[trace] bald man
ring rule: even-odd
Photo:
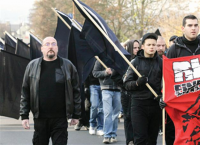
[[[34,120],[34,129],[35,129],[32,141],[34,145],[49,145],[49,138],[53,139],[52,140],[53,144],[58,145],[67,145],[68,133],[67,131],[68,125],[67,119],[71,118],[70,124],[74,125],[78,123],[78,119],[81,114],[81,104],[79,84],[78,74],[76,69],[70,61],[66,59],[59,57],[58,54],[59,48],[58,50],[57,41],[52,37],[46,37],[42,43],[41,50],[43,57],[33,60],[27,65],[23,81],[21,95],[20,110],[20,114],[22,121],[22,126],[26,129],[30,129],[29,120],[29,114],[30,110],[33,114]]]
[[[166,44],[164,38],[162,36],[158,36],[156,47],[156,49],[160,57],[162,57],[162,54],[163,56],[166,49]]]

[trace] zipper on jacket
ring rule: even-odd
[[[200,45],[198,45],[197,49],[195,51],[194,56],[199,49],[200,49]]]

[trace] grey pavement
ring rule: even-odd
[[[33,121],[31,116],[30,119],[30,130],[26,130],[22,128],[21,124],[21,120],[16,120],[14,119],[1,116],[0,117],[0,145],[30,145],[32,144],[33,128]],[[69,126],[68,129],[68,135],[69,133],[68,140],[68,145],[103,145],[102,140],[103,142],[103,136],[89,135],[88,131],[83,127],[82,128],[80,131],[75,131],[73,128],[73,126]],[[125,145],[125,139],[123,123],[123,119],[120,119],[120,122],[118,128],[117,134],[118,134],[117,138],[118,142],[117,143],[113,143],[111,144],[120,145]],[[156,145],[162,145],[162,136],[159,136],[158,139],[158,144]],[[52,144],[50,141],[50,145]]]

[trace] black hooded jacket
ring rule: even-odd
[[[197,38],[199,41],[198,47],[196,49],[194,53],[188,48],[186,46],[183,42],[184,37],[183,39],[183,37],[179,37],[175,40],[175,44],[172,45],[169,49],[166,56],[169,58],[174,58],[187,56],[196,55],[200,54],[200,40],[197,36]]]
[[[131,62],[132,64],[138,71],[143,77],[143,75],[147,77],[148,77],[148,82],[149,84],[154,90],[158,95],[161,94],[161,90],[162,72],[162,60],[156,52],[153,58],[148,58],[144,57],[144,50],[140,50],[137,54],[137,57],[132,61]],[[151,102],[158,105],[158,103],[154,100],[154,96],[149,89],[145,86],[141,87],[136,85],[136,82],[138,78],[137,74],[129,67],[127,71],[126,76],[124,79],[124,85],[126,90],[131,91],[132,95],[131,95],[133,99],[137,100],[141,100],[142,104],[146,104],[145,103],[148,105],[152,104]],[[134,102],[137,103],[137,101]]]

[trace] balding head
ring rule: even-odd
[[[57,42],[55,38],[51,37],[47,37],[42,41],[42,45],[41,50],[43,54],[43,59],[47,61],[52,61],[56,59],[57,59],[58,49]]]
[[[56,43],[57,45],[57,40],[53,37],[49,36],[45,38],[44,38],[42,42],[42,45],[44,45],[46,41],[50,40],[54,40]]]
[[[158,36],[156,47],[157,53],[158,51],[159,56],[162,56],[164,53],[166,49],[166,44],[164,38],[162,36]]]

